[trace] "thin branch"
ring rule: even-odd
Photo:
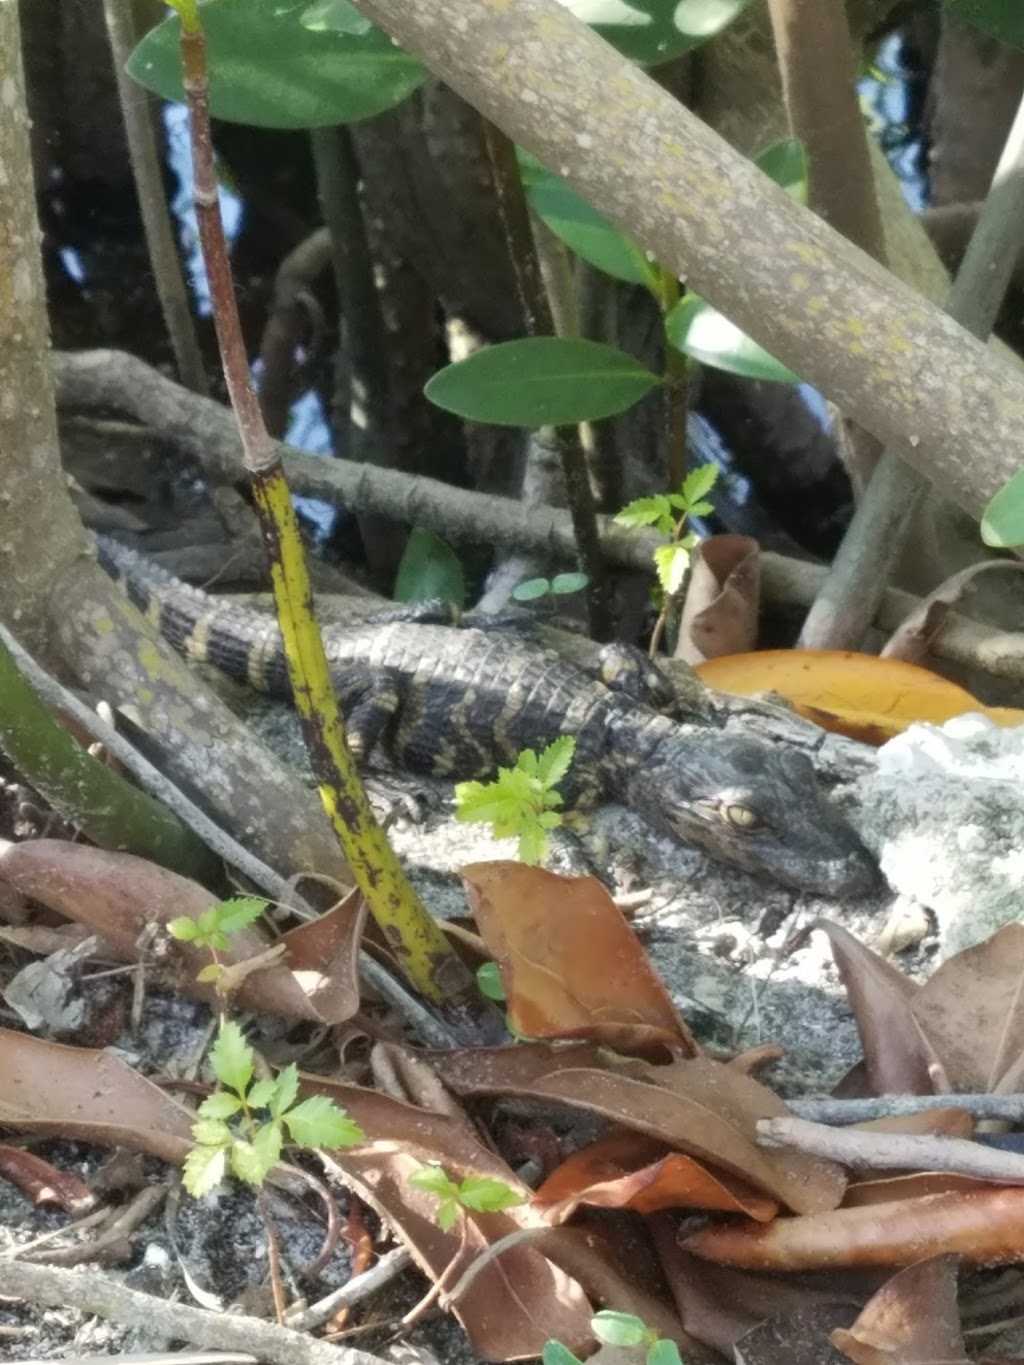
[[[154,282],[181,382],[189,389],[205,395],[209,390],[188,293],[172,229],[154,126],[153,104],[150,94],[128,76],[124,66],[138,39],[131,0],[102,0],[129,153]]]
[[[975,1094],[951,1093],[925,1096],[899,1095],[850,1099],[801,1099],[788,1101],[790,1109],[799,1117],[819,1124],[840,1125],[869,1122],[882,1118],[899,1117],[933,1111],[955,1109],[963,1110],[980,1120],[1000,1120],[1015,1123],[1024,1122],[1024,1095],[983,1093]]]
[[[281,444],[280,451],[290,485],[300,494],[422,525],[455,544],[489,544],[502,551],[526,553],[570,563],[576,552],[568,513],[549,507],[528,508],[510,499],[463,490],[432,479],[345,461],[329,461]],[[129,415],[155,430],[200,466],[212,481],[235,482],[241,475],[237,432],[229,412],[221,404],[192,395],[130,353],[94,351],[73,354],[56,352],[51,355],[59,402],[64,410],[106,409]],[[951,611],[931,649],[935,655],[986,670],[996,676],[1024,682],[1024,636],[1001,631]],[[783,605],[806,607],[814,600],[828,572],[825,566],[766,552],[761,555],[762,588],[768,599]],[[626,529],[601,516],[598,520],[602,552],[609,563],[650,572],[654,547],[664,542],[656,534]],[[888,634],[921,607],[920,598],[896,589],[885,591],[874,622]]]
[[[532,336],[555,336],[555,322],[537,251],[514,145],[502,131],[485,119],[483,129],[499,208],[507,239],[511,261]],[[596,639],[607,640],[611,635],[610,596],[596,521],[596,508],[579,429],[570,425],[553,428],[577,547],[579,565],[589,578],[585,592],[590,632]]]
[[[385,1365],[380,1357],[353,1348],[330,1345],[287,1328],[249,1316],[216,1313],[133,1290],[111,1276],[95,1270],[68,1270],[19,1262],[0,1262],[0,1295],[42,1305],[96,1315],[171,1340],[187,1342],[208,1350],[243,1351],[270,1365]]]
[[[806,648],[858,648],[870,624],[905,542],[907,530],[930,488],[919,468],[911,468],[898,448],[887,449],[857,510],[830,571],[829,577],[804,623],[798,644]],[[986,337],[993,326],[1024,238],[1024,103],[1022,99],[974,232],[946,302],[945,311],[977,337]],[[936,394],[956,382],[939,367],[922,373],[918,379],[920,407],[931,405]],[[981,421],[977,431],[986,432],[986,449],[991,439],[991,422]],[[966,450],[975,449],[977,438],[964,435]],[[978,484],[985,483],[984,463],[978,462]],[[990,400],[996,408],[1001,400],[995,393]]]
[[[969,1140],[939,1136],[885,1133],[874,1130],[829,1128],[800,1118],[778,1117],[757,1121],[757,1144],[771,1148],[790,1148],[862,1170],[892,1170],[944,1171],[1003,1184],[1024,1185],[1024,1155],[991,1148]]]

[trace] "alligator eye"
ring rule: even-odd
[[[766,826],[766,821],[755,811],[749,807],[734,803],[729,803],[720,807],[720,814],[725,821],[743,830],[756,830]]]

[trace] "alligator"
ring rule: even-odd
[[[715,858],[796,889],[837,896],[863,896],[878,886],[878,867],[851,827],[821,793],[810,757],[791,746],[726,733],[707,724],[687,725],[656,708],[672,688],[657,667],[631,672],[626,687],[607,686],[514,627],[436,624],[429,610],[406,612],[372,614],[357,624],[324,626],[324,643],[350,746],[361,763],[379,746],[399,765],[415,773],[456,780],[491,777],[500,765],[513,765],[522,749],[543,747],[566,733],[576,740],[573,764],[559,787],[567,808],[584,809],[601,800],[620,800],[669,836],[698,845]],[[107,537],[97,536],[98,560],[173,647],[190,659],[208,664],[266,694],[289,698],[290,688],[281,637],[275,618],[185,585],[141,554]]]

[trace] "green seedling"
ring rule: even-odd
[[[526,580],[516,585],[511,594],[514,599],[521,602],[536,601],[546,597],[550,598],[568,595],[582,591],[590,581],[587,574],[576,572],[555,575],[552,579],[539,577]]]
[[[562,824],[563,818],[557,809],[563,804],[563,798],[555,788],[569,769],[575,750],[575,741],[569,736],[560,736],[538,756],[533,750],[523,750],[513,768],[500,768],[496,779],[487,783],[471,781],[456,785],[456,818],[462,821],[490,823],[496,837],[519,837],[519,858],[525,863],[537,863],[544,857],[548,846],[548,832]]]
[[[683,1365],[675,1342],[660,1338],[635,1315],[611,1310],[602,1310],[592,1317],[591,1324],[595,1336],[604,1344],[624,1350],[641,1348],[645,1354],[636,1356],[648,1365]],[[583,1365],[578,1357],[560,1342],[552,1340],[545,1344],[542,1354],[543,1365]]]
[[[229,1172],[249,1184],[261,1186],[272,1167],[280,1158],[286,1135],[293,1145],[306,1149],[348,1147],[364,1140],[363,1130],[326,1096],[314,1096],[298,1102],[298,1070],[293,1063],[272,1078],[254,1080],[255,1056],[237,1022],[224,1023],[210,1052],[211,1064],[221,1087],[201,1104],[192,1132],[195,1142],[184,1163],[183,1181],[188,1192],[198,1199],[211,1192]]]
[[[471,1175],[458,1184],[450,1179],[439,1165],[426,1164],[409,1177],[409,1184],[415,1189],[435,1195],[440,1200],[435,1216],[436,1222],[445,1233],[452,1229],[462,1208],[481,1213],[499,1212],[523,1203],[521,1196],[507,1184],[492,1177]]]
[[[669,538],[667,543],[654,551],[654,564],[663,596],[661,610],[652,635],[651,656],[655,655],[674,600],[683,588],[690,562],[690,552],[699,542],[699,537],[686,527],[691,517],[707,515],[713,510],[712,504],[706,500],[718,477],[717,466],[704,464],[688,473],[678,492],[659,494],[634,500],[616,515],[615,522],[630,527],[653,527]]]

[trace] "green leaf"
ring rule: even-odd
[[[446,1199],[441,1202],[436,1212],[435,1219],[439,1227],[446,1232],[451,1231],[459,1216],[459,1205],[456,1199]]]
[[[246,1101],[249,1108],[255,1110],[268,1109],[276,1093],[277,1083],[275,1078],[265,1078],[255,1082],[250,1088],[246,1096]]]
[[[1011,478],[989,503],[984,512],[981,523],[981,538],[988,546],[1005,547],[1024,544],[1024,469]]]
[[[693,504],[706,497],[715,485],[718,477],[718,469],[715,464],[707,463],[691,470],[684,479],[681,491],[685,510],[690,510]]]
[[[614,516],[615,522],[627,526],[640,527],[653,525],[666,533],[671,532],[673,524],[672,504],[668,495],[656,495],[633,500]]]
[[[292,1139],[301,1146],[308,1147],[337,1148],[353,1146],[365,1140],[364,1130],[327,1096],[315,1095],[303,1101],[283,1115],[283,1120]]]
[[[567,425],[614,415],[628,409],[661,381],[629,354],[590,340],[536,337],[489,346],[435,374],[425,387],[426,397],[438,406],[473,421],[533,428],[549,425]]]
[[[551,787],[558,783],[568,771],[575,753],[575,741],[571,735],[562,735],[546,747],[537,760],[536,775],[545,787]]]
[[[456,1198],[458,1193],[458,1187],[446,1174],[440,1166],[429,1164],[425,1164],[408,1177],[408,1182],[411,1187],[418,1190],[436,1195],[440,1198]]]
[[[207,1120],[218,1120],[222,1121],[232,1118],[242,1110],[242,1102],[238,1096],[227,1090],[221,1090],[214,1093],[205,1098],[197,1111],[200,1118]],[[229,1135],[228,1130],[224,1128],[224,1132]]]
[[[506,996],[499,969],[495,962],[484,962],[476,971],[476,979],[478,987],[486,998],[501,1003],[505,1002]]]
[[[675,1343],[661,1338],[650,1345],[646,1358],[646,1365],[683,1365],[679,1350]]]
[[[222,1084],[243,1095],[253,1075],[253,1054],[239,1025],[230,1020],[222,1026],[210,1052],[210,1061],[215,1075]]]
[[[589,575],[579,572],[557,574],[551,581],[551,592],[557,595],[566,595],[581,591],[589,584]]]
[[[236,1138],[231,1145],[228,1156],[231,1170],[238,1178],[249,1184],[261,1185],[269,1169],[265,1162],[263,1153],[254,1143],[244,1139]]]
[[[257,1159],[262,1163],[264,1177],[280,1158],[283,1142],[283,1134],[280,1124],[273,1122],[268,1122],[260,1126],[252,1139],[252,1149]]]
[[[239,897],[222,902],[213,909],[216,919],[216,926],[230,937],[255,922],[266,911],[267,903],[264,899],[253,897]]]
[[[444,540],[431,531],[421,527],[414,527],[410,533],[397,572],[393,594],[394,600],[401,602],[415,602],[439,599],[451,602],[461,609],[465,599],[465,582],[462,566],[457,556]]]
[[[293,1062],[280,1071],[275,1079],[275,1089],[269,1107],[272,1114],[275,1118],[280,1118],[283,1113],[294,1105],[297,1098],[299,1083],[297,1065]]]
[[[233,1139],[232,1131],[224,1121],[220,1118],[204,1116],[191,1126],[192,1137],[197,1144],[206,1147],[227,1147]]]
[[[364,119],[396,106],[425,80],[427,70],[374,25],[362,32],[316,29],[305,22],[309,0],[209,0],[201,11],[209,57],[211,114],[215,117],[256,126],[296,129],[335,125]],[[125,69],[136,81],[167,100],[181,101],[180,22],[174,14],[152,29],[131,54]]]
[[[477,1175],[467,1176],[459,1188],[459,1198],[462,1205],[478,1212],[498,1212],[524,1203],[521,1196],[506,1183],[491,1177]]]
[[[563,0],[567,7],[627,57],[643,65],[651,65],[672,60],[713,37],[730,23],[746,6],[749,0]]]
[[[183,1166],[183,1183],[190,1194],[197,1199],[202,1198],[212,1192],[225,1177],[227,1165],[227,1153],[226,1148],[194,1147],[187,1153]]]
[[[582,1365],[581,1361],[562,1343],[555,1340],[549,1340],[543,1347],[541,1360],[543,1365]]]
[[[945,0],[948,6],[963,20],[1001,42],[1013,47],[1024,48],[1024,9],[1018,0]]]
[[[622,1348],[634,1347],[642,1343],[648,1336],[648,1329],[640,1318],[633,1314],[610,1310],[602,1310],[595,1314],[591,1323],[595,1335],[604,1343]]]
[[[664,591],[670,596],[679,592],[683,585],[689,564],[689,552],[682,544],[673,543],[668,545],[657,547],[654,552],[655,565],[659,582]]]
[[[199,924],[189,916],[181,916],[173,919],[166,924],[167,932],[178,941],[187,942],[194,942],[200,937],[201,931]]]
[[[527,193],[530,205],[554,235],[585,261],[609,276],[628,283],[652,287],[656,278],[656,271],[639,246],[630,238],[618,230],[559,178],[544,167],[531,169]]]
[[[314,31],[323,30],[358,36],[368,33],[373,27],[371,21],[367,18],[347,0],[317,0],[302,13],[301,20],[304,26]]]
[[[518,854],[520,860],[527,865],[535,865],[542,861],[548,846],[548,839],[541,825],[537,822],[524,826],[520,831],[519,837]]]
[[[224,973],[224,969],[223,964],[216,962],[208,964],[199,971],[196,978],[197,982],[204,984],[213,984],[217,982]]]
[[[552,584],[547,578],[540,577],[522,581],[512,589],[512,597],[519,601],[528,601],[537,599],[547,594],[551,590]]]
[[[808,201],[808,177],[806,151],[799,139],[784,139],[768,147],[755,158],[755,164],[799,203],[806,206]]]
[[[668,341],[683,353],[709,366],[745,377],[782,383],[799,383],[799,377],[771,356],[720,313],[694,294],[689,294],[670,310],[665,319],[665,330]]]

